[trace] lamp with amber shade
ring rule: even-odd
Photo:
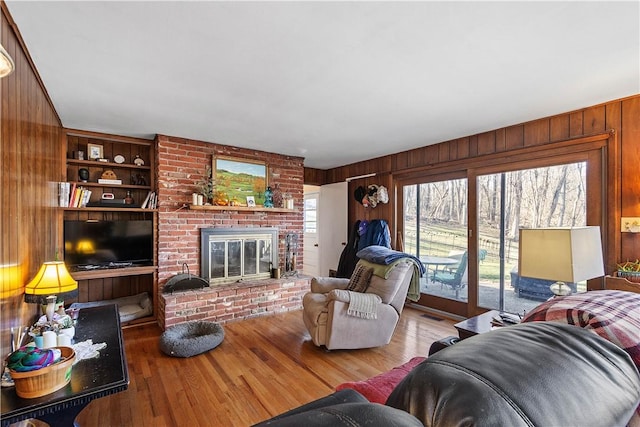
[[[8,264],[0,265],[0,300],[4,300],[11,297],[16,296],[22,293],[22,288],[24,284],[23,273],[23,268],[22,264],[14,263],[12,264]]]
[[[52,319],[56,303],[63,302],[65,297],[73,297],[78,295],[77,282],[69,273],[63,261],[52,261],[48,262],[44,262],[36,275],[25,287],[25,302],[31,303],[48,304],[45,311],[48,321]]]
[[[520,229],[518,272],[520,276],[549,280],[557,280],[550,287],[551,292],[556,296],[563,296],[571,293],[571,289],[566,282],[576,283],[604,275],[604,268],[600,234],[600,228],[596,226],[584,226],[586,227]]]

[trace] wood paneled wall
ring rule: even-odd
[[[485,156],[506,155],[523,148],[534,147],[607,132],[611,129],[615,131],[607,151],[607,192],[619,195],[612,206],[607,206],[606,216],[610,219],[609,238],[616,242],[614,254],[609,254],[609,259],[622,260],[640,258],[640,234],[620,233],[620,216],[640,216],[640,175],[638,171],[640,163],[640,94],[632,97],[621,99],[571,112],[444,142],[323,171],[311,170],[304,176],[315,181],[304,183],[327,184],[342,181],[349,177],[375,173],[377,176],[351,181],[349,185],[349,226],[353,225],[356,220],[378,218],[387,219],[393,231],[393,199],[388,206],[365,210],[353,197],[353,191],[360,185],[387,183],[392,198],[393,175],[449,165],[453,163],[478,162]]]
[[[34,276],[42,262],[54,259],[61,240],[59,214],[56,205],[57,187],[53,184],[63,179],[62,127],[57,115],[23,45],[18,32],[3,1],[0,5],[2,11],[0,34],[1,43],[14,60],[17,68],[12,74],[0,80],[1,119],[0,142],[0,234],[2,243],[0,249],[0,269],[6,272],[6,266],[13,266],[18,275],[14,277],[2,273],[0,284],[2,293],[0,300],[2,358],[8,354],[11,327],[28,326],[40,309],[36,305],[23,303],[23,286]]]
[[[621,198],[621,217],[640,217],[640,95],[620,103],[621,126],[620,163],[620,171],[615,171],[617,180],[614,184],[620,186]],[[640,259],[640,234],[621,233],[621,246],[620,261]]]

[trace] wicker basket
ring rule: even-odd
[[[43,396],[51,393],[65,386],[70,381],[72,366],[75,360],[75,351],[70,347],[55,347],[61,351],[61,357],[64,361],[53,364],[41,369],[27,372],[19,372],[10,370],[11,377],[14,381],[17,395],[23,398],[33,398]]]

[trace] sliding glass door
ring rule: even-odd
[[[518,232],[519,228],[570,227],[586,225],[586,161],[568,164],[487,174],[477,176],[478,268],[478,307],[496,309],[522,314],[552,296],[549,288],[551,282],[533,278],[519,277],[518,272]],[[578,290],[585,290],[585,283],[578,284]]]
[[[467,216],[468,187],[466,177],[405,186],[403,191],[405,211],[404,220],[405,251],[414,255],[420,259],[427,269],[427,276],[421,281],[421,293],[459,301],[467,301],[468,274],[466,266],[468,237]]]
[[[427,275],[421,279],[421,297],[418,304],[434,309],[466,317],[490,309],[495,309],[522,314],[550,297],[549,283],[535,279],[519,277],[517,269],[519,229],[523,227],[566,227],[590,225],[601,225],[604,221],[602,202],[605,198],[606,189],[602,187],[602,151],[594,150],[528,159],[524,156],[517,161],[475,167],[456,171],[428,171],[421,176],[414,174],[404,179],[398,178],[398,190],[403,202],[399,223],[404,251],[419,257],[427,269]],[[586,283],[578,283],[577,291],[586,290]]]

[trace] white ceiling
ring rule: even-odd
[[[6,2],[65,127],[150,138],[156,133],[304,157],[306,167],[330,168],[561,113],[640,93],[640,5],[639,1],[471,2],[444,1],[434,2],[209,2],[19,1]]]

